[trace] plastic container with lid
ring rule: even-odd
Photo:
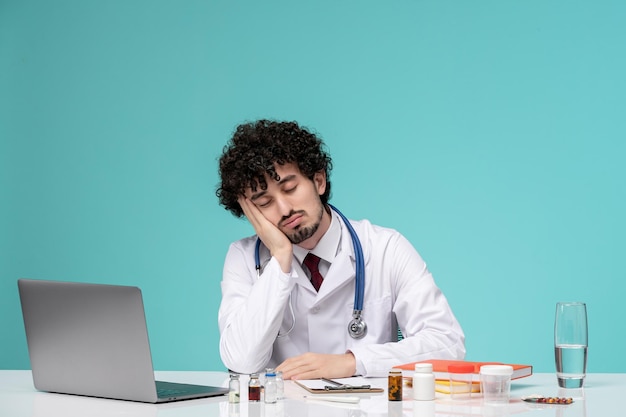
[[[472,364],[454,364],[448,366],[449,379],[450,385],[450,393],[453,400],[466,400],[471,398],[474,367]]]
[[[480,379],[481,389],[483,396],[483,402],[486,404],[505,404],[509,403],[511,379],[513,372],[513,368],[508,365],[483,365],[480,369]]]

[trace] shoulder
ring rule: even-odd
[[[368,257],[374,257],[386,262],[396,262],[403,263],[413,258],[418,259],[422,259],[415,248],[407,238],[395,229],[372,224],[369,220],[363,220],[355,221],[349,220],[360,239],[364,254]]]
[[[247,256],[251,256],[254,254],[257,240],[258,240],[256,235],[246,237],[233,242],[229,246],[228,253],[227,257],[237,256],[237,254]]]
[[[386,241],[399,239],[402,238],[401,233],[394,229],[373,224],[368,219],[364,219],[360,220],[349,220],[351,225],[352,225],[360,239],[367,240],[382,240]]]

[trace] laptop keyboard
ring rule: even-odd
[[[157,395],[159,398],[166,397],[175,397],[181,395],[185,395],[191,392],[187,391],[189,390],[177,389],[157,389]]]
[[[210,391],[207,387],[203,386],[187,384],[181,384],[165,382],[161,381],[157,381],[157,396],[160,398],[167,398],[191,395],[205,393]]]

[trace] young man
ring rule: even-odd
[[[221,179],[217,194],[222,205],[238,217],[245,215],[256,231],[256,235],[231,244],[225,260],[222,284],[222,302],[219,310],[220,352],[224,364],[231,370],[242,373],[256,372],[268,367],[277,367],[286,379],[337,378],[355,375],[385,376],[393,365],[434,358],[463,359],[465,354],[464,335],[444,296],[435,284],[421,257],[404,237],[394,230],[378,227],[366,221],[347,221],[329,204],[331,159],[319,138],[296,123],[261,120],[239,126],[221,156],[219,168]],[[348,226],[352,226],[362,248],[365,278],[362,317],[367,329],[354,338],[347,325],[353,320],[358,252]],[[397,342],[398,326],[405,337]],[[320,259],[311,263],[309,252]]]

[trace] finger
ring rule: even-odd
[[[301,372],[294,375],[293,375],[292,379],[316,379],[324,377],[330,377],[321,370],[317,369],[313,369],[307,371]]]
[[[239,203],[247,217],[249,222],[253,227],[258,237],[269,250],[271,255],[276,257],[282,270],[287,274],[291,269],[291,260],[293,252],[292,245],[288,238],[278,227],[268,220],[257,206],[248,198],[242,195],[238,200]]]
[[[242,195],[238,200],[238,201],[246,217],[253,227],[258,231],[260,224],[259,217],[260,213],[257,208],[250,200],[250,199]]]
[[[310,370],[311,367],[308,361],[301,354],[300,356],[289,358],[279,365],[276,369],[282,372],[285,379],[295,379],[294,377]]]

